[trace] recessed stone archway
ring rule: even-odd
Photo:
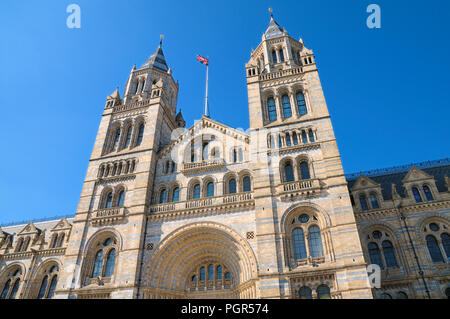
[[[252,249],[246,240],[236,232],[227,226],[212,222],[190,224],[179,228],[167,236],[157,247],[146,263],[144,273],[143,298],[256,298],[257,261]],[[209,282],[207,278],[198,289],[193,289],[190,283],[190,278],[197,268],[209,264],[220,265],[230,273],[230,277],[225,286],[225,279],[222,283]]]

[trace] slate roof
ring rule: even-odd
[[[284,29],[278,25],[278,24],[273,18],[273,16],[271,16],[271,19],[268,27],[265,33],[266,40],[267,39],[268,39],[280,37],[283,35]]]
[[[435,178],[437,188],[439,192],[444,192],[447,190],[445,184],[445,175],[450,176],[450,158],[441,160],[418,163],[385,169],[364,172],[346,175],[349,190],[350,190],[360,175],[363,174],[377,183],[381,185],[382,193],[384,200],[392,200],[392,184],[396,184],[396,190],[401,197],[405,197],[405,190],[403,187],[402,181],[413,166],[421,170]]]
[[[162,43],[160,43],[160,44],[156,50],[147,60],[139,69],[152,68],[159,70],[160,71],[167,72],[168,70],[169,69],[164,56],[162,48]]]

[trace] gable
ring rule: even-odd
[[[66,217],[63,217],[51,230],[52,232],[57,231],[59,231],[71,229],[72,226],[71,225],[67,220]]]
[[[412,167],[406,175],[404,179],[401,181],[404,183],[414,182],[417,181],[421,181],[429,179],[433,179],[433,176],[430,175],[419,169],[415,167]]]
[[[26,226],[17,234],[18,236],[25,235],[37,234],[41,232],[40,231],[38,228],[37,229],[33,222],[31,222]]]
[[[351,188],[352,191],[361,189],[376,188],[380,186],[380,185],[376,183],[376,182],[369,178],[364,175],[360,175]]]

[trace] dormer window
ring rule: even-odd
[[[372,193],[371,195],[370,193],[370,200],[372,208],[373,209],[379,209],[379,205],[376,194]]]
[[[424,193],[427,201],[433,201],[434,199],[432,193],[430,189],[427,185],[424,185],[423,188]]]
[[[417,187],[413,187],[412,190],[413,195],[416,202],[419,203],[423,202],[421,195]]]
[[[273,50],[272,53],[272,60],[274,64],[278,63],[277,59],[277,55],[275,50]]]
[[[284,56],[283,49],[280,49],[279,52],[280,58],[280,62],[284,62],[285,60]]]
[[[364,211],[368,210],[368,206],[366,198],[366,196],[362,194],[363,195],[360,195],[359,199],[360,201],[361,209]]]

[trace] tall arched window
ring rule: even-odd
[[[64,241],[65,235],[66,234],[62,233],[59,235],[58,242],[58,247],[62,247]]]
[[[300,175],[302,180],[307,180],[311,178],[308,162],[304,161],[300,163]]]
[[[318,299],[331,299],[331,295],[330,288],[326,285],[320,285],[317,289],[317,293]]]
[[[131,140],[132,130],[132,126],[130,125],[127,130],[125,143],[124,148],[125,148],[129,147]]]
[[[208,269],[208,280],[214,280],[214,268],[213,264],[209,264]]]
[[[280,62],[284,62],[285,61],[284,56],[284,54],[283,49],[280,49],[279,52],[280,58]]]
[[[219,264],[216,268],[216,279],[221,280],[222,278],[222,266],[220,265]]]
[[[289,118],[292,116],[292,112],[290,103],[290,99],[289,99],[288,95],[284,95],[282,96],[283,114],[284,118]]]
[[[166,193],[166,189],[165,188],[161,190],[160,193],[159,199],[159,203],[166,203],[167,199]]]
[[[300,299],[312,299],[312,292],[311,288],[304,286],[299,289],[299,295]]]
[[[229,194],[233,194],[236,193],[236,180],[233,178],[231,178],[228,183],[228,192]]]
[[[286,144],[288,147],[291,146],[291,139],[289,134],[286,134]]]
[[[309,243],[310,253],[313,258],[318,257],[322,257],[323,255],[323,250],[320,230],[318,226],[314,225],[309,228]]]
[[[365,195],[361,194],[359,198],[360,200],[361,209],[364,211],[368,210],[368,206],[367,202],[366,197]]]
[[[111,208],[112,206],[112,201],[113,195],[112,197],[112,193],[111,191],[107,193],[106,199],[105,208]]]
[[[200,270],[200,281],[204,281],[205,279],[205,267],[201,267]]]
[[[413,195],[415,199],[416,202],[419,203],[423,201],[421,197],[421,195],[418,189],[419,188],[413,187],[412,189]]]
[[[118,148],[119,143],[120,139],[120,135],[121,131],[119,127],[116,131],[114,141],[114,150],[117,150]]]
[[[19,289],[20,283],[20,279],[16,279],[13,286],[9,299],[15,299],[16,297],[16,295]]]
[[[428,201],[433,201],[434,199],[430,189],[427,185],[424,185],[423,188],[424,193],[427,200]]]
[[[6,299],[7,297],[7,295],[9,291],[11,283],[11,279],[8,279],[8,280],[5,284],[1,294],[0,297],[0,299]]]
[[[295,228],[292,232],[292,241],[294,252],[294,258],[297,260],[306,259],[307,257],[306,247],[305,242],[305,238],[304,234],[303,229],[299,228]]]
[[[387,240],[386,240],[382,242],[382,247],[385,260],[387,269],[388,268],[397,268],[398,266],[393,246],[391,242]]]
[[[109,251],[106,263],[106,265],[104,277],[112,277],[114,270],[116,256],[116,252],[114,248]]]
[[[433,262],[436,263],[444,262],[444,260],[437,241],[435,237],[432,235],[428,235],[426,238],[427,245],[428,249],[429,252]]]
[[[193,187],[193,199],[199,199],[200,197],[200,184],[195,184]]]
[[[179,200],[179,188],[177,187],[175,187],[172,192],[172,201],[174,202],[178,202]]]
[[[206,196],[209,197],[213,197],[214,195],[214,184],[213,182],[209,182],[207,185],[207,192]]]
[[[297,134],[296,132],[293,132],[293,143],[294,145],[298,145],[298,141]]]
[[[101,274],[103,262],[103,250],[99,250],[96,255],[95,259],[93,272],[92,274],[92,278],[96,278],[100,276]]]
[[[304,115],[307,114],[307,110],[306,105],[305,98],[303,94],[304,93],[298,92],[296,96],[297,102],[298,111],[300,115]]]
[[[41,287],[39,291],[38,298],[39,299],[45,298],[44,297],[47,287],[48,281],[48,277],[46,274],[41,284]]]
[[[303,144],[307,144],[308,143],[307,136],[305,131],[302,131],[302,135],[301,133],[302,138],[302,142]]]
[[[277,55],[275,50],[273,50],[272,53],[272,60],[274,64],[278,63],[277,59]]]
[[[245,176],[243,179],[243,191],[246,192],[250,192],[251,190],[251,181],[249,176]]]
[[[378,209],[379,207],[379,206],[378,202],[377,197],[374,193],[370,194],[370,200],[372,208],[373,209]]]
[[[269,121],[275,121],[277,118],[276,107],[274,98],[270,97],[272,98],[269,98],[267,104],[268,102],[268,109]]]
[[[447,259],[450,260],[450,235],[446,233],[442,233],[441,235],[441,239],[444,250],[447,256]]]
[[[377,244],[372,242],[368,244],[368,250],[371,263],[379,265],[381,269],[384,269],[379,248]]]
[[[293,182],[294,180],[293,168],[291,163],[289,162],[285,164],[284,169],[285,182]]]
[[[47,298],[53,298],[56,287],[57,281],[58,276],[57,275],[53,276],[53,277],[51,281],[50,286],[48,293]]]
[[[144,124],[141,124],[139,127],[138,136],[136,144],[136,146],[138,146],[142,143],[144,132],[144,128],[145,128]]]
[[[118,201],[118,207],[123,207],[124,203],[124,199],[125,193],[123,189],[121,192],[120,190]]]
[[[309,140],[311,143],[315,141],[314,134],[312,130],[310,129],[308,132]]]

